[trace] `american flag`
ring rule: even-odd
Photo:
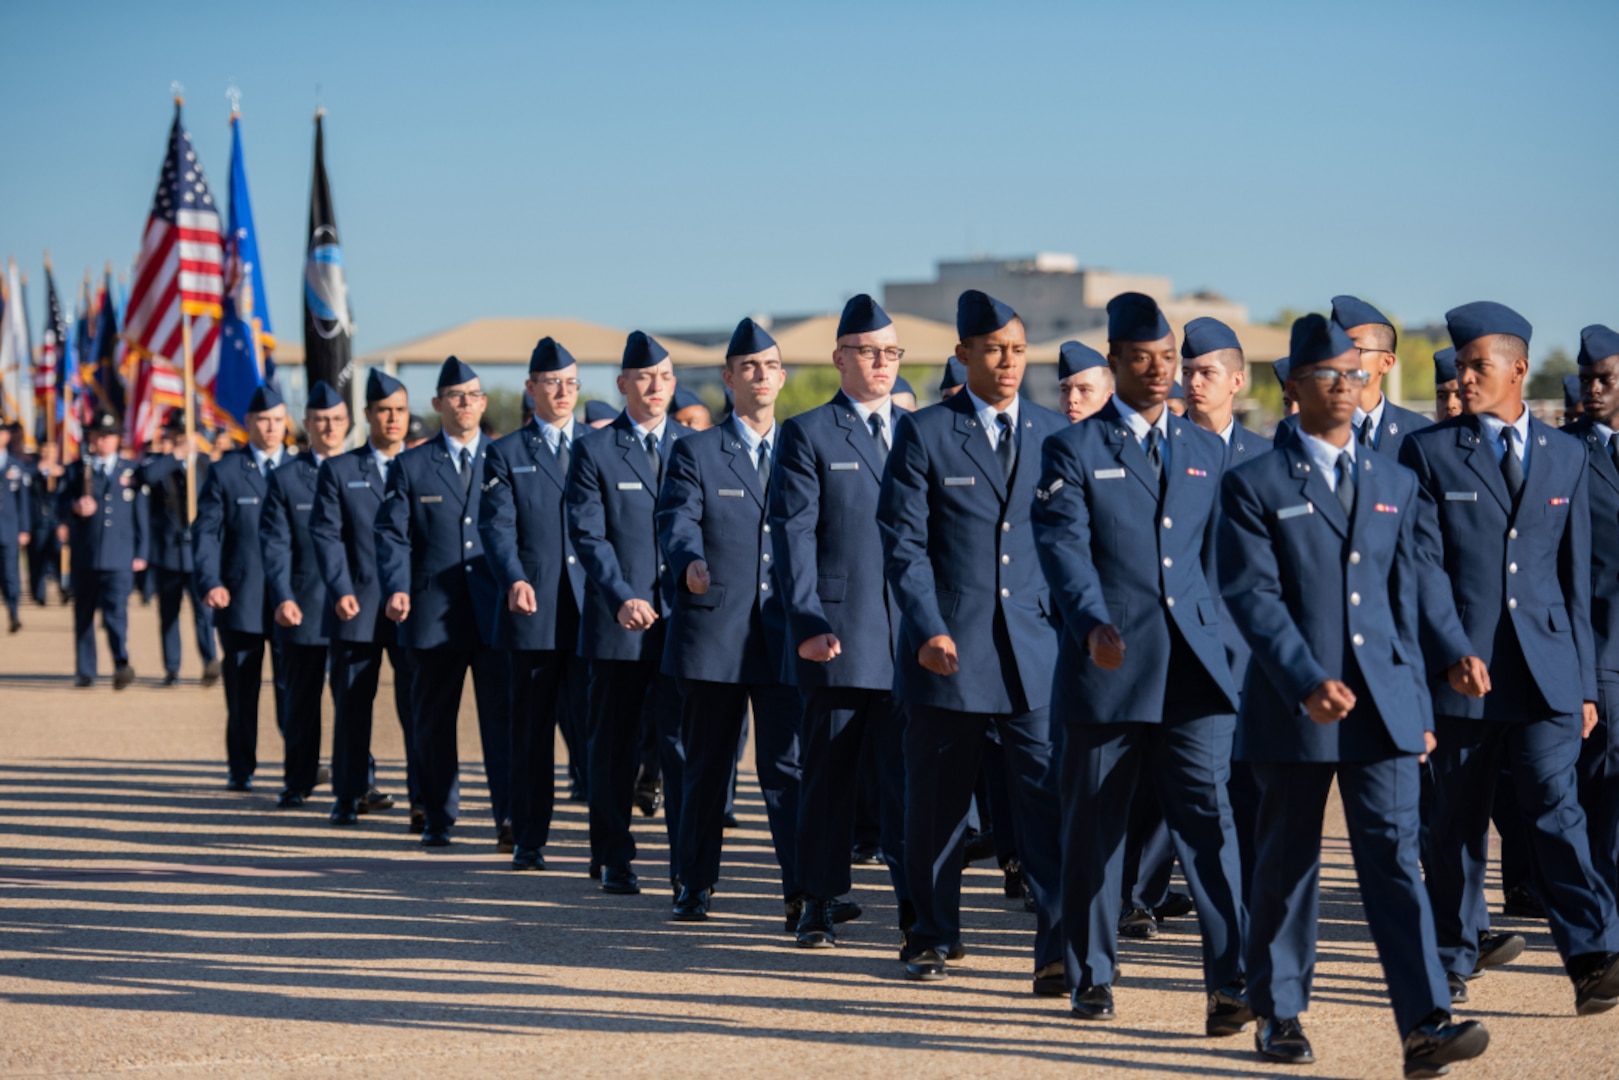
[[[47,261],[45,265],[47,308],[43,337],[34,375],[36,402],[39,411],[47,417],[48,437],[54,438],[55,429],[59,358],[66,343],[66,326],[55,288],[51,263]]]
[[[219,216],[192,144],[181,122],[180,104],[177,100],[167,151],[134,273],[134,282],[125,319],[125,339],[145,354],[180,360],[183,316],[220,315],[223,290],[223,256]]]

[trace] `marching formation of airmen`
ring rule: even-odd
[[[1532,418],[1524,402],[1531,326],[1503,304],[1469,303],[1446,314],[1452,346],[1435,355],[1435,422],[1388,402],[1380,385],[1395,363],[1396,329],[1377,309],[1351,296],[1293,323],[1289,356],[1274,365],[1289,412],[1270,443],[1232,416],[1248,370],[1238,338],[1217,319],[1194,319],[1179,340],[1152,298],[1129,292],[1108,303],[1108,352],[1062,346],[1060,413],[1024,397],[1025,327],[1013,309],[976,289],[962,294],[940,403],[916,411],[897,400],[904,342],[885,311],[864,294],[845,306],[831,357],[842,386],[830,402],[778,424],[782,355],[766,329],[743,319],[726,350],[727,417],[693,427],[667,351],[644,332],[628,336],[618,382],[625,408],[578,422],[579,368],[561,342],[541,340],[528,367],[532,420],[497,440],[481,431],[486,398],[476,371],[451,356],[436,381],[437,436],[413,438],[406,388],[379,370],[365,384],[366,443],[347,451],[349,407],[321,382],[302,417],[308,452],[286,452],[288,410],[273,386],[258,389],[247,420],[248,444],[211,461],[176,428],[144,464],[123,459],[113,417],[91,424],[83,461],[23,463],[0,441],[0,560],[13,631],[18,627],[18,548],[28,548],[36,599],[45,589],[33,556],[42,532],[70,548],[79,686],[95,681],[99,609],[121,689],[131,682],[126,604],[140,571],[158,597],[167,683],[178,679],[181,599],[189,595],[207,683],[223,679],[229,787],[248,791],[254,775],[264,654],[271,653],[276,720],[287,748],[280,808],[302,807],[320,784],[320,696],[329,682],[334,702],[331,824],[390,809],[370,756],[373,705],[386,657],[405,734],[410,829],[426,847],[446,847],[460,815],[456,721],[470,673],[497,843],[518,872],[546,869],[557,733],[568,747],[573,797],[589,802],[590,872],[607,894],[639,893],[632,815],[664,809],[673,920],[703,921],[715,902],[740,746],[750,727],[790,935],[804,948],[830,948],[851,918],[851,853],[880,851],[895,894],[905,977],[938,982],[963,956],[962,867],[991,831],[1008,890],[1034,914],[1032,992],[1065,997],[1079,1020],[1114,1019],[1119,937],[1152,937],[1163,920],[1195,912],[1201,936],[1207,1035],[1254,1031],[1259,1054],[1287,1064],[1314,1060],[1303,1026],[1316,962],[1322,826],[1331,787],[1339,788],[1362,899],[1411,1077],[1439,1075],[1488,1046],[1482,1024],[1453,1018],[1473,979],[1521,954],[1524,937],[1492,930],[1484,889],[1491,817],[1503,836],[1510,911],[1546,917],[1581,1016],[1619,1005],[1619,333],[1598,325],[1581,332],[1578,419],[1559,431]],[[1177,861],[1190,895],[1168,888]]]

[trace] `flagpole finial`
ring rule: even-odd
[[[240,109],[241,91],[232,78],[228,84],[225,94],[230,105],[231,116],[233,120],[239,117]]]
[[[49,249],[45,249],[43,262],[46,270],[49,272],[53,270],[52,262]]]
[[[178,81],[171,81],[170,90],[177,108],[183,105],[184,86]]]

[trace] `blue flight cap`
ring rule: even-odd
[[[915,397],[915,392],[913,388],[903,376],[896,374],[891,390],[891,394],[907,393]]]
[[[1330,360],[1344,353],[1354,350],[1355,346],[1342,327],[1319,313],[1310,313],[1294,321],[1291,332],[1288,374],[1297,369]]]
[[[667,350],[651,336],[637,329],[628,336],[622,357],[621,370],[643,369],[656,366],[669,356]]]
[[[1432,354],[1435,367],[1435,385],[1456,381],[1458,376],[1455,358],[1456,352],[1453,347],[1445,347]]]
[[[1209,317],[1199,317],[1188,322],[1184,328],[1181,356],[1188,359],[1225,349],[1241,350],[1241,343],[1229,326],[1219,320]]]
[[[1175,381],[1168,396],[1169,400],[1185,400],[1182,384],[1179,381]]]
[[[1481,337],[1497,334],[1506,334],[1518,337],[1528,344],[1533,330],[1529,322],[1509,307],[1495,302],[1480,301],[1463,305],[1446,312],[1445,317],[1453,345],[1459,350]]]
[[[837,329],[836,337],[872,332],[891,325],[892,320],[883,308],[869,295],[862,293],[850,298],[844,306]]]
[[[771,335],[751,318],[744,318],[738,324],[732,336],[726,352],[726,358],[758,354],[776,346],[776,342]]]
[[[1362,325],[1379,324],[1393,327],[1393,323],[1375,307],[1353,296],[1341,295],[1332,298],[1331,319],[1340,327],[1346,330]]]
[[[1569,409],[1583,400],[1583,391],[1580,378],[1577,374],[1568,374],[1563,377],[1563,392],[1565,409]]]
[[[464,384],[477,380],[478,376],[472,368],[452,355],[445,360],[441,368],[436,385],[436,390]]]
[[[284,404],[284,399],[275,386],[269,383],[265,383],[256,388],[251,398],[247,409],[247,413],[258,413],[267,411]]]
[[[957,387],[965,385],[967,381],[967,372],[966,365],[958,358],[953,355],[947,358],[941,378],[940,387],[941,392]]]
[[[559,371],[575,365],[576,361],[569,351],[552,337],[546,336],[540,340],[532,351],[528,369],[529,374]]]
[[[1272,362],[1272,370],[1279,384],[1285,386],[1288,376],[1291,362],[1289,357],[1284,357]]]
[[[1602,324],[1593,324],[1581,330],[1581,345],[1577,360],[1579,366],[1588,367],[1605,358],[1619,354],[1619,333]]]
[[[619,411],[607,403],[593,399],[586,401],[584,408],[584,415],[586,424],[594,424],[604,420],[611,421],[619,415]]]
[[[372,368],[368,373],[365,396],[365,400],[368,405],[404,389],[403,383],[379,368]]]
[[[1159,340],[1171,334],[1171,329],[1154,299],[1139,292],[1125,292],[1111,299],[1106,306],[1108,317],[1108,341],[1147,342]]]
[[[996,332],[1018,316],[1011,307],[979,290],[973,289],[964,292],[958,297],[956,321],[959,338],[963,340]]]
[[[537,406],[533,397],[527,389],[523,390],[522,405],[525,412],[532,413],[536,410]]]
[[[103,411],[97,411],[93,417],[90,425],[86,430],[87,435],[122,434],[122,428],[116,416],[109,412]]]
[[[689,389],[677,385],[672,396],[671,412],[677,413],[689,407],[698,406],[707,407],[701,398]]]
[[[319,380],[313,385],[308,394],[306,404],[306,411],[323,410],[338,407],[346,404],[343,398],[325,380]]]
[[[1087,370],[1107,366],[1106,357],[1096,350],[1078,341],[1071,340],[1063,343],[1059,349],[1058,372],[1060,381]]]

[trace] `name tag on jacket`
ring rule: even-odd
[[[238,505],[247,505],[258,504],[260,500],[255,496],[251,497],[238,497],[236,501]]]
[[[513,474],[522,473],[533,473],[537,471],[537,466],[533,465],[527,465],[525,466],[513,466],[511,470]]]
[[[1125,468],[1093,469],[1093,480],[1104,480],[1121,479],[1126,476]]]
[[[720,497],[734,497],[741,498],[746,496],[746,491],[743,489],[737,489],[732,488],[728,489],[718,489],[716,494]]]
[[[1475,491],[1448,491],[1443,494],[1446,502],[1476,502],[1479,494]]]
[[[419,497],[420,504],[437,504],[443,502],[443,496],[439,495],[424,495]]]
[[[346,487],[350,489],[363,488],[369,488],[370,486],[369,481],[350,481],[346,483]]]
[[[835,461],[829,463],[829,471],[858,471],[860,467],[860,463],[855,461]]]
[[[312,510],[312,504],[308,503],[303,503],[299,504],[295,504],[294,509],[298,511],[307,511]]]
[[[1313,503],[1306,503],[1300,505],[1278,509],[1275,514],[1278,521],[1314,513]]]
[[[976,477],[945,477],[943,480],[943,486],[948,487],[970,487],[975,485]]]
[[[633,482],[617,482],[616,489],[620,491],[637,491],[644,490],[644,484],[638,481]]]

